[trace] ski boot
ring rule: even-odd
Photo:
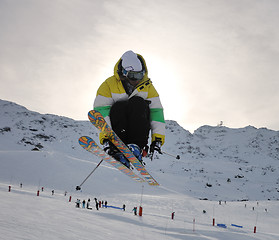
[[[143,166],[144,164],[144,163],[142,159],[141,149],[140,149],[138,145],[134,144],[128,144],[128,146],[131,151],[134,155],[140,162]]]
[[[124,156],[121,152],[117,152],[119,153],[114,153],[116,154],[112,155],[111,156],[120,162],[128,168],[131,169],[130,163]]]
[[[130,163],[124,156],[110,141],[106,140],[103,145],[103,149],[107,154],[111,156],[115,159],[120,162],[128,168],[131,169]]]

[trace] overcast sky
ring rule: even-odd
[[[130,50],[141,54],[146,60],[150,78],[159,92],[167,120],[174,120],[191,132],[203,125],[217,125],[221,120],[226,127],[239,128],[249,125],[279,130],[279,1],[271,0],[124,0],[0,0],[0,99],[12,101],[24,106],[31,110],[65,116],[78,120],[87,120],[87,112],[92,108],[97,89],[104,80],[113,74],[114,65],[125,51]]]

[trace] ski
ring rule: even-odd
[[[145,180],[143,179],[137,175],[131,170],[121,163],[109,155],[102,149],[99,147],[93,139],[87,136],[83,136],[79,138],[79,143],[81,146],[82,147],[89,152],[101,158],[119,170],[136,181],[138,182],[142,182]]]
[[[140,173],[149,184],[154,186],[159,185],[158,183],[150,174],[146,169],[134,155],[130,150],[122,141],[111,128],[107,123],[104,118],[98,111],[92,110],[88,112],[88,117],[91,123],[97,128],[101,131],[106,132],[110,140],[124,155],[133,165]]]

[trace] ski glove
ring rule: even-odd
[[[109,153],[111,149],[111,146],[109,140],[105,139],[104,138],[103,145],[103,149],[106,153],[110,154]]]
[[[105,139],[103,143],[103,150],[108,154],[112,156],[113,156],[117,153],[119,153],[119,151],[117,149],[109,140]]]
[[[155,140],[155,142],[154,140],[150,146],[150,153],[153,154],[154,154],[154,151],[156,151],[161,154],[162,154],[161,149],[161,144],[162,146],[161,141]]]

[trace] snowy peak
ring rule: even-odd
[[[96,135],[96,133],[89,122],[78,121],[65,117],[49,114],[42,114],[30,111],[24,107],[11,102],[0,100],[1,115],[0,126],[0,131],[2,139],[1,150],[7,150],[7,141],[9,146],[8,148],[15,149],[21,148],[33,150],[49,150],[52,148],[56,148],[57,144],[63,140],[67,139],[68,144],[66,145],[69,149],[77,146],[77,139],[81,134],[90,133]],[[75,143],[73,144],[69,144],[72,142],[74,137]]]
[[[275,160],[279,160],[279,148],[278,144],[279,138],[279,132],[270,130],[263,128],[258,129],[254,127],[250,126],[243,128],[236,129],[232,129],[225,127],[216,127],[204,126],[194,131],[194,137],[201,140],[204,146],[212,150],[210,154],[213,155],[218,155],[220,157],[228,156],[233,157],[241,157],[249,155],[256,155],[269,156]]]
[[[16,113],[24,112],[28,112],[30,111],[26,108],[22,106],[15,103],[3,100],[0,99],[0,102],[1,112],[3,111],[5,114],[13,112],[18,112]]]

